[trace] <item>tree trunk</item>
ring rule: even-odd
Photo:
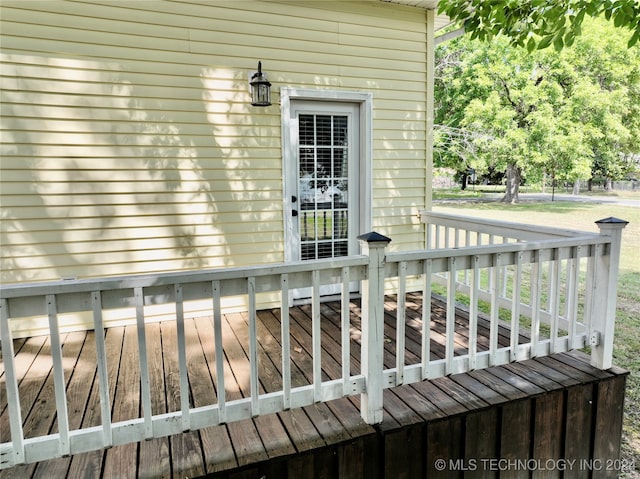
[[[594,179],[589,179],[587,185],[588,183],[588,192],[592,192],[593,180]]]
[[[505,195],[501,201],[504,202],[514,204],[519,202],[519,187],[521,180],[521,172],[520,168],[515,165],[508,165],[506,172],[506,190]]]
[[[578,178],[574,181],[572,195],[579,195],[580,193],[580,188],[581,182]]]

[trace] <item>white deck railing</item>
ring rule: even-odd
[[[611,366],[617,273],[621,231],[626,223],[612,219],[599,222],[601,234],[570,232],[426,213],[422,214],[429,230],[426,250],[393,254],[385,252],[389,239],[374,233],[362,236],[363,256],[273,266],[212,270],[197,272],[0,287],[0,333],[4,365],[3,385],[10,419],[11,441],[0,444],[0,468],[109,447],[245,419],[351,395],[362,395],[362,416],[369,424],[382,421],[383,389],[394,386],[591,345],[593,364],[604,369]],[[37,315],[48,317],[58,427],[58,431],[42,437],[24,437],[20,393],[10,322]],[[101,426],[70,430],[59,321],[61,313],[92,311],[101,412]],[[135,309],[140,370],[142,415],[129,421],[113,422],[103,319],[104,310],[125,307]],[[180,411],[152,414],[144,306],[165,303],[174,304],[178,350]],[[211,300],[218,398],[211,404],[193,408],[189,401],[189,379],[184,321],[184,302],[205,299]],[[248,305],[250,396],[239,400],[225,399],[222,298],[244,296]],[[257,294],[277,291],[281,300],[282,388],[275,392],[260,395],[258,370]],[[308,386],[292,387],[290,367],[289,292],[297,288],[311,288],[313,381]],[[341,336],[342,378],[328,381],[322,379],[320,294],[322,285],[341,285]],[[407,364],[404,344],[406,292],[418,282],[422,283],[422,352],[418,363]],[[362,303],[361,372],[350,374],[350,283],[361,283]],[[436,287],[446,299],[446,350],[444,359],[431,360],[430,298]],[[384,294],[397,294],[396,364],[394,368],[384,369]],[[468,303],[469,325],[468,347],[461,353],[454,348],[456,302]],[[490,324],[490,345],[485,351],[478,348],[478,325],[485,316]],[[498,327],[503,322],[510,325],[510,346],[498,346]]]

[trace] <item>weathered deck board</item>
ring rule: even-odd
[[[439,457],[469,462],[478,458],[533,459],[611,457],[619,451],[619,435],[625,374],[619,370],[600,371],[591,367],[583,353],[568,353],[384,390],[384,422],[372,428],[360,419],[359,397],[351,397],[172,436],[0,471],[0,478],[61,477],[208,477],[226,479],[265,477],[298,478],[312,477],[345,478],[446,477],[461,476],[463,471],[437,470],[434,463]],[[15,341],[18,374],[27,436],[57,430],[49,339],[31,338]],[[63,335],[63,351],[71,428],[101,424],[94,334],[90,331]],[[113,422],[137,417],[141,409],[138,340],[135,326],[107,329],[106,342],[110,396],[114,402]],[[177,330],[174,322],[145,324],[153,414],[180,410]],[[191,407],[214,403],[218,393],[212,318],[184,319]],[[248,314],[236,313],[223,316],[224,374],[227,401],[249,396],[249,369]],[[266,310],[257,313],[260,392],[271,392],[281,388],[280,310]],[[313,376],[311,306],[301,306],[290,309],[292,387],[311,384]],[[322,378],[335,379],[342,377],[339,303],[322,303]],[[407,302],[405,344],[406,361],[417,361],[421,353],[421,296],[410,294]],[[431,358],[436,359],[444,356],[445,332],[443,303],[434,299],[431,322]],[[395,367],[395,300],[390,296],[385,303],[385,367]],[[360,371],[360,322],[358,302],[352,304],[350,335],[351,374]],[[465,312],[456,317],[455,354],[466,354],[469,338]],[[0,398],[0,436],[8,438],[7,400]],[[488,349],[488,323],[481,318],[478,333],[478,351]],[[509,345],[510,333],[504,324],[499,330],[499,345]],[[529,471],[501,471],[500,477],[529,477]],[[497,477],[496,470],[476,470],[474,477]],[[569,477],[586,477],[578,470]]]

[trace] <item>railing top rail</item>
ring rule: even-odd
[[[275,275],[309,272],[313,270],[328,270],[337,268],[362,266],[367,264],[368,258],[362,255],[337,258],[321,259],[313,262],[277,263],[271,265],[225,268],[167,273],[123,276],[118,277],[82,279],[70,281],[66,280],[31,283],[20,283],[4,285],[0,285],[0,298],[5,299],[53,294],[76,293],[154,287],[179,284],[228,280]]]
[[[454,215],[424,210],[420,212],[421,216],[421,221],[425,223],[433,222],[445,226],[462,228],[468,230],[525,240],[565,237],[573,237],[598,236],[598,231],[593,233],[568,229],[544,226],[536,226],[497,220],[486,219],[460,215]]]
[[[598,234],[592,235],[585,234],[584,236],[567,238],[541,240],[525,242],[451,248],[425,250],[421,251],[387,253],[386,258],[386,262],[390,262],[409,261],[417,259],[438,259],[456,257],[462,257],[478,255],[488,255],[500,253],[514,253],[518,252],[564,248],[602,244],[607,244],[611,242],[611,238],[607,236]]]

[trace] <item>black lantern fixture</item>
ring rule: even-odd
[[[250,82],[252,102],[252,106],[258,106],[263,107],[271,105],[270,88],[271,84],[261,70],[261,63],[259,60],[258,65],[258,71],[252,75]]]

